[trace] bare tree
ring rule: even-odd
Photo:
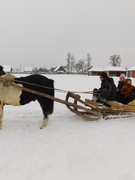
[[[90,53],[87,53],[87,58],[86,59],[87,63],[86,67],[87,65],[87,69],[89,69],[91,65],[91,60],[92,58]]]
[[[77,69],[80,73],[80,71],[83,72],[84,70],[85,64],[85,60],[80,59],[76,65],[76,67],[79,69]]]
[[[75,65],[76,72],[79,73],[80,69],[80,66],[77,62]]]
[[[110,57],[110,64],[113,66],[117,66],[118,68],[121,64],[121,60],[120,55],[115,55],[115,54],[111,56]]]
[[[68,73],[70,73],[71,65],[71,53],[68,53],[67,56],[67,60],[66,58],[67,64],[67,69]]]
[[[81,72],[79,71],[83,72],[86,71],[90,68],[91,64],[91,60],[92,58],[90,53],[88,53],[86,59],[80,59],[76,64],[76,61],[73,55],[69,52],[67,55],[67,60],[66,58],[67,63],[66,68],[67,66],[67,71],[68,73],[72,73],[74,68],[76,71],[77,72]]]
[[[71,66],[71,71],[72,73],[75,66],[75,59],[73,55],[71,57],[71,64],[70,62]]]

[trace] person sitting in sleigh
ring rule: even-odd
[[[113,78],[108,77],[106,73],[107,72],[103,72],[100,74],[101,86],[98,90],[96,87],[93,91],[93,96],[92,100],[99,103],[99,105],[106,105],[106,100],[114,100],[116,96],[116,84],[115,86]]]
[[[126,104],[127,104],[133,100],[134,100],[135,96],[135,86],[132,85],[132,80],[131,79],[127,79],[125,80],[125,84],[121,89],[121,94],[123,95],[123,99],[122,99],[121,103]]]
[[[117,87],[116,94],[116,99],[115,100],[119,102],[122,102],[124,97],[124,96],[121,92],[122,87],[126,84],[125,81],[126,81],[126,77],[124,73],[120,74],[120,75]]]

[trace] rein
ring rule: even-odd
[[[20,83],[24,84],[22,83],[26,84],[39,87],[50,89],[54,89],[54,90],[59,92],[68,93],[69,91],[61,89],[56,88],[52,88],[45,86],[40,85],[28,82],[18,80],[14,80],[14,82]],[[72,91],[72,93],[78,93],[91,94],[96,94],[98,93],[93,93],[93,91],[86,91],[82,92],[76,91]],[[70,90],[70,92],[71,92],[71,91]]]

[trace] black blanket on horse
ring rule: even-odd
[[[38,92],[42,92],[42,93],[50,95],[54,97],[54,81],[52,79],[48,79],[48,78],[42,75],[37,74],[31,75],[25,77],[15,78],[15,83],[18,83],[24,85],[22,86],[31,90],[34,90]],[[43,97],[39,95],[36,95],[34,94],[23,90],[21,95],[20,98],[20,104],[23,105],[29,103],[29,102],[37,100],[40,104],[42,109],[47,111],[47,114],[52,114],[53,110],[53,100],[51,100],[47,98]]]

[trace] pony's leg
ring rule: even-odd
[[[46,103],[44,106],[44,102],[41,102],[39,101],[43,114],[44,117],[43,120],[42,124],[40,128],[41,129],[45,128],[47,126],[49,117],[48,116],[46,105]]]
[[[3,115],[3,106],[4,105],[0,104],[0,131],[2,129],[2,125]]]
[[[42,124],[40,128],[41,129],[45,128],[47,126],[48,122],[48,115],[44,117]]]

